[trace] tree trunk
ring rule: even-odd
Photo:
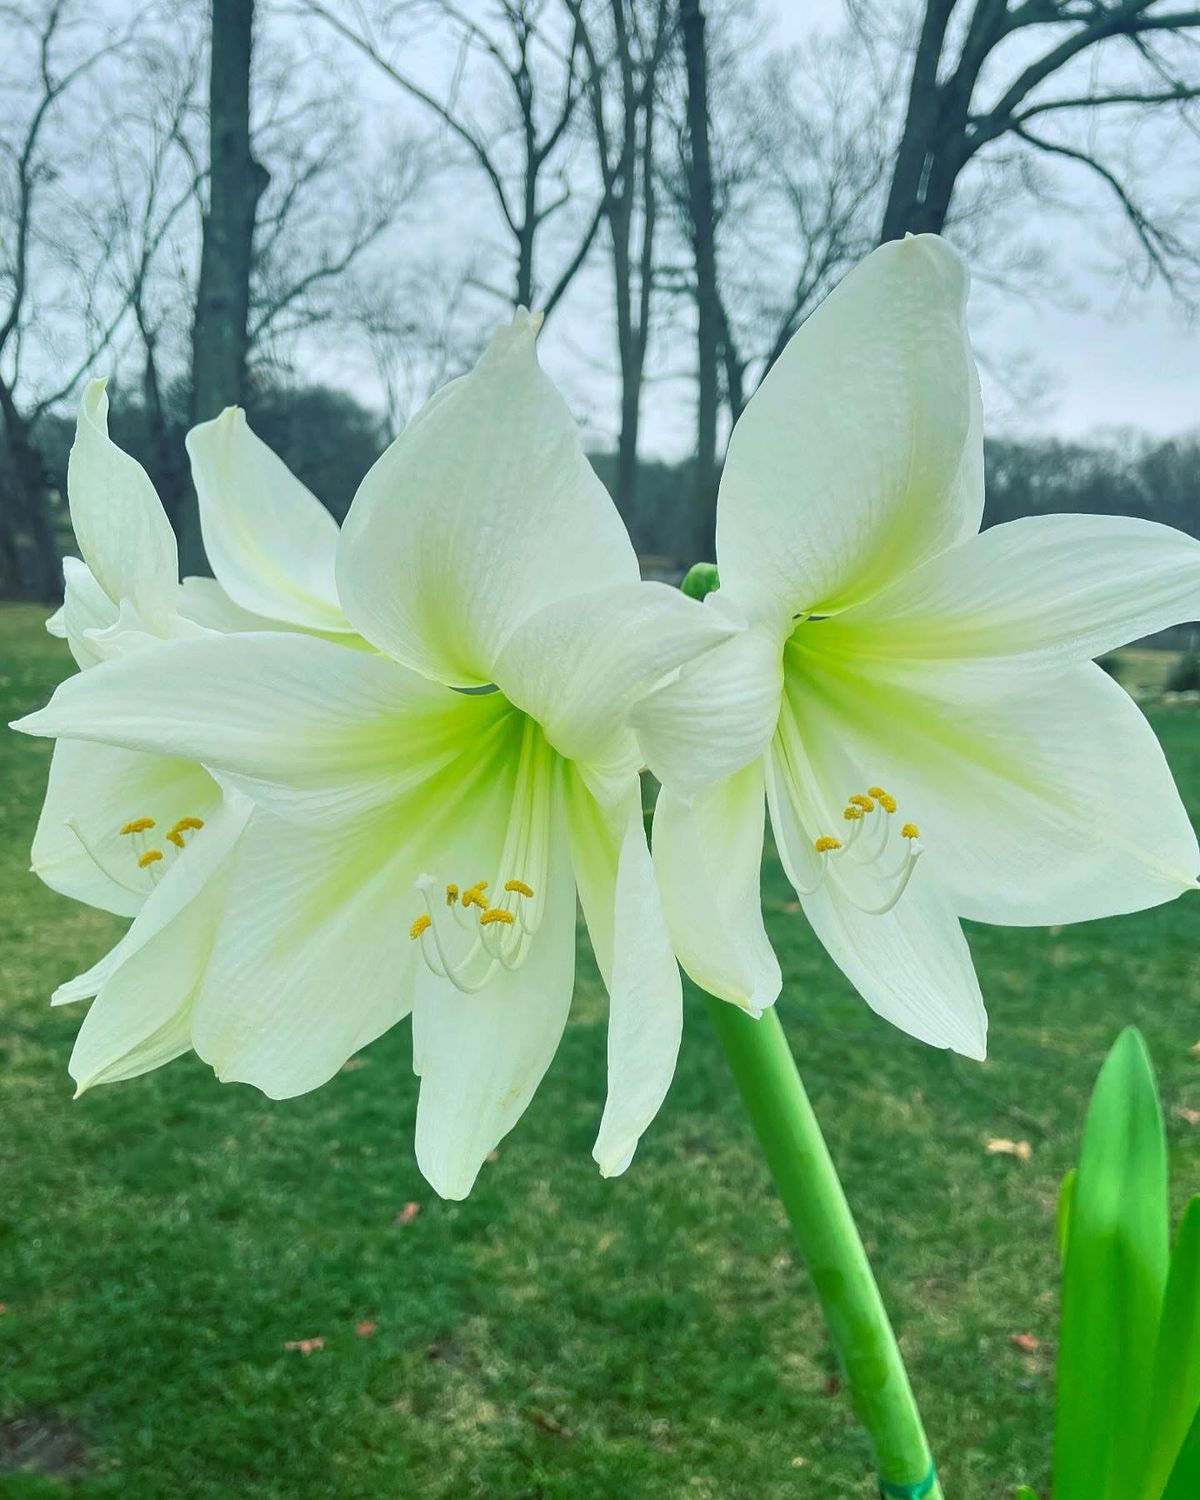
[[[880,243],[899,238],[925,227],[918,222],[936,140],[941,100],[938,71],[947,28],[957,0],[928,0],[915,55],[904,128],[897,154],[880,233]]]
[[[696,279],[698,381],[697,432],[693,474],[693,510],[695,518],[695,555],[687,561],[711,559],[714,552],[717,479],[716,450],[719,391],[720,315],[717,286],[713,193],[709,131],[705,21],[699,0],[680,0],[680,23],[687,73],[688,182],[690,215]]]
[[[251,153],[249,100],[254,0],[212,0],[210,95],[210,196],[204,223],[199,282],[193,330],[191,411],[193,422],[208,420],[243,398],[248,340],[249,290],[257,204],[269,177]],[[181,573],[205,569],[195,496],[189,496],[181,518]]]
[[[19,414],[9,386],[0,380],[0,406],[11,465],[12,492],[4,527],[5,536],[0,546],[0,568],[5,576],[1,579],[5,592],[46,602],[58,601],[62,595],[61,558],[51,519],[44,465],[28,423]]]

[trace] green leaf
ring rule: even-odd
[[[1054,1473],[1056,1500],[1126,1500],[1138,1493],[1150,1403],[1156,1341],[1169,1260],[1166,1144],[1151,1065],[1140,1033],[1129,1027],[1119,1036],[1101,1070],[1087,1113],[1078,1168],[1070,1203],[1070,1230],[1063,1278],[1058,1367]]]
[[[1144,1500],[1157,1500],[1200,1405],[1200,1197],[1194,1197],[1185,1210],[1171,1259],[1156,1349],[1150,1421],[1149,1449],[1142,1490]],[[1200,1484],[1193,1494],[1200,1495]]]
[[[1162,1493],[1161,1500],[1195,1500],[1200,1493],[1200,1411],[1194,1419],[1171,1473],[1166,1489]]]
[[[1070,1168],[1061,1181],[1057,1205],[1056,1226],[1060,1257],[1065,1262],[1069,1235],[1072,1201],[1076,1178],[1076,1168]]]

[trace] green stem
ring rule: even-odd
[[[870,1436],[884,1494],[942,1499],[936,1478],[925,1488],[933,1469],[932,1457],[900,1353],[851,1212],[776,1013],[772,1008],[756,1021],[730,1004],[705,996],[706,1003],[811,1276],[833,1340],[843,1364],[857,1414]]]

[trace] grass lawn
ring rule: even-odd
[[[54,984],[91,963],[116,937],[116,920],[59,899],[26,872],[50,747],[7,733],[0,743],[0,1492],[8,1500],[216,1500],[411,1500],[770,1500],[873,1495],[867,1446],[856,1427],[807,1281],[695,995],[674,1090],[627,1176],[605,1184],[588,1157],[602,1099],[605,1005],[589,956],[562,1049],[532,1108],[465,1204],[440,1203],[417,1174],[411,1150],[415,1097],[406,1026],[384,1037],[318,1093],[276,1104],[239,1085],[223,1087],[194,1059],[72,1102],[66,1063],[79,1015],[46,1004]],[[972,939],[992,1019],[992,1059],[979,1067],[924,1048],[874,1018],[815,946],[772,865],[765,894],[788,985],[780,1007],[896,1322],[951,1500],[1001,1500],[1019,1480],[1047,1487],[1056,1309],[1053,1210],[1058,1179],[1074,1157],[1084,1103],[1102,1056],[1123,1022],[1142,1026],[1160,1072],[1178,1195],[1196,1187],[1200,1129],[1177,1110],[1200,1109],[1198,902],[1194,899],[1128,919],[1051,931],[973,930]],[[41,704],[68,661],[31,609],[0,607],[0,706],[5,720]],[[1200,714],[1182,706],[1153,716],[1190,807],[1200,812]],[[993,1137],[1029,1141],[1030,1160],[986,1151]],[[286,1343],[322,1338],[307,1355]]]

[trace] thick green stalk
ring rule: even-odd
[[[942,1500],[929,1448],[900,1353],[846,1198],[774,1009],[756,1021],[732,1005],[705,996],[707,1005],[817,1292],[834,1343],[844,1367],[857,1414],[871,1438],[883,1494]]]

